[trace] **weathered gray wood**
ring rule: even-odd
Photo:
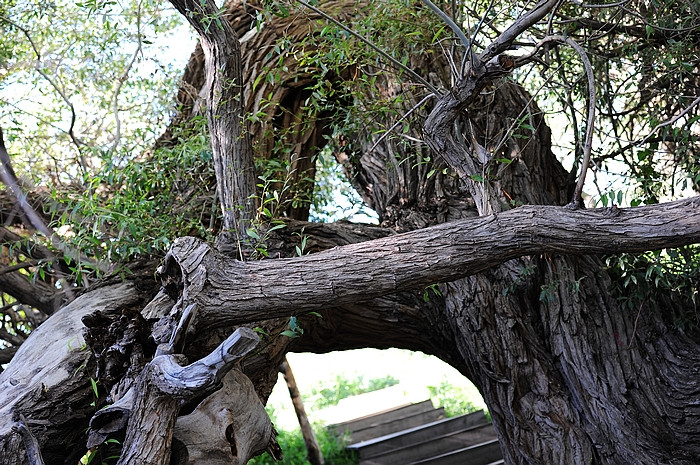
[[[490,463],[499,461],[502,456],[500,446],[497,440],[492,440],[447,453],[421,460],[408,462],[407,465],[463,465],[467,464],[472,465],[489,465]]]
[[[44,465],[44,461],[40,449],[39,444],[36,438],[29,429],[26,424],[26,420],[23,415],[19,415],[19,418],[16,424],[13,428],[14,431],[21,435],[30,465]]]
[[[275,438],[277,434],[259,398],[251,381],[238,369],[233,369],[223,378],[223,387],[202,401],[191,414],[181,416],[177,420],[173,434],[178,444],[183,444],[185,453],[181,453],[177,450],[173,450],[173,463],[180,465],[245,465],[251,457],[266,451],[279,460],[282,454]]]
[[[490,423],[479,426],[458,429],[438,435],[430,431],[424,431],[427,435],[414,437],[415,442],[411,443],[379,453],[371,453],[365,456],[360,449],[360,465],[389,465],[399,463],[406,463],[452,452],[470,446],[497,439],[495,431]],[[391,447],[390,443],[383,445]]]
[[[134,404],[131,411],[122,453],[118,465],[164,465],[169,463],[173,430],[182,400],[188,399],[209,389],[219,383],[232,367],[234,362],[254,348],[259,341],[259,337],[253,330],[244,327],[239,328],[214,351],[199,361],[184,367],[179,364],[184,360],[184,356],[166,355],[156,356],[144,369],[136,384]]]
[[[13,360],[0,375],[0,418],[11,420],[15,412],[24,414],[28,428],[41,427],[43,433],[37,437],[46,463],[53,463],[54,455],[65,454],[65,445],[75,443],[95,409],[90,403],[95,399],[89,380],[94,374],[89,366],[92,354],[84,346],[82,317],[97,310],[108,311],[135,305],[144,305],[139,294],[132,283],[120,283],[81,296],[55,314],[33,332],[17,352]],[[16,433],[12,432],[13,421],[1,421],[0,426],[0,456],[4,465],[26,463],[26,455]]]
[[[476,427],[486,427],[494,436],[493,427],[489,424],[483,411],[479,411],[464,415],[435,421],[382,436],[377,436],[372,439],[358,443],[349,445],[348,449],[357,451],[361,459],[373,457],[406,447],[410,447],[423,442],[440,438],[448,434],[473,430]],[[463,442],[462,447],[469,445]],[[484,441],[474,441],[473,443]]]
[[[403,405],[395,408],[389,409],[368,415],[344,422],[328,426],[328,429],[339,435],[347,433],[351,433],[385,422],[393,421],[404,417],[435,410],[434,406],[430,400],[426,400],[418,403]]]
[[[169,292],[177,294],[176,283],[181,277],[198,291],[190,293],[185,304],[196,303],[200,309],[199,329],[227,324],[233,325],[256,320],[290,316],[295,313],[320,309],[384,295],[468,276],[520,256],[546,253],[555,254],[589,254],[633,252],[676,246],[700,241],[700,196],[670,203],[625,209],[611,208],[576,211],[562,207],[544,206],[527,206],[494,215],[453,222],[363,243],[349,245],[299,258],[244,262],[228,259],[194,237],[175,240],[160,274],[175,280]]]

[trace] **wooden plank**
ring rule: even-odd
[[[404,405],[351,420],[333,425],[328,426],[328,429],[341,435],[347,432],[351,433],[360,430],[365,429],[373,425],[391,421],[404,417],[433,410],[435,410],[433,405],[430,400],[417,403]]]
[[[467,464],[472,465],[488,465],[494,462],[498,463],[502,458],[500,446],[497,439],[461,449],[448,453],[413,462],[409,462],[408,465],[463,465]]]
[[[393,420],[371,425],[365,428],[351,432],[350,437],[352,443],[358,443],[391,434],[407,430],[440,420],[445,418],[445,413],[444,408],[437,409],[406,416]]]
[[[478,411],[469,414],[436,421],[382,436],[348,446],[348,449],[357,450],[360,459],[372,457],[390,451],[432,440],[453,432],[460,432],[474,427],[487,425],[491,428],[483,411]],[[475,440],[461,445],[462,447],[482,441]]]
[[[363,455],[360,451],[360,465],[380,465],[403,464],[444,454],[470,446],[487,442],[496,439],[496,434],[491,424],[486,424],[451,432],[435,437],[394,449],[388,450],[377,454]]]

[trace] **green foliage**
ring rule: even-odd
[[[160,148],[143,160],[117,159],[107,155],[98,174],[85,179],[86,187],[80,186],[53,191],[53,196],[60,210],[53,224],[71,246],[86,256],[117,263],[138,257],[159,257],[166,251],[175,237],[187,234],[211,239],[211,233],[218,214],[218,208],[213,199],[213,170],[205,121],[200,118],[191,128],[173,130],[178,142],[174,147]],[[83,265],[75,263],[76,271]]]
[[[303,328],[300,326],[296,317],[294,316],[289,318],[288,328],[280,333],[281,335],[286,336],[290,338],[296,338],[301,336],[304,332]]]
[[[360,394],[374,391],[389,387],[399,383],[397,379],[389,375],[382,378],[375,378],[365,381],[364,376],[359,376],[353,379],[348,378],[343,375],[337,375],[334,381],[324,382],[313,388],[309,392],[304,395],[305,402],[313,409],[322,409],[333,405],[337,405],[340,400]]]
[[[31,174],[33,182],[58,184],[76,182],[91,172],[104,151],[112,150],[117,142],[131,153],[140,153],[147,149],[169,121],[172,96],[177,84],[177,65],[163,61],[163,39],[156,46],[155,38],[166,39],[182,21],[175,12],[165,13],[158,2],[136,0],[123,2],[90,0],[81,2],[60,0],[25,3],[10,1],[0,5],[0,119],[16,171]],[[75,112],[73,124],[71,106]]]
[[[434,405],[444,406],[447,417],[451,417],[466,414],[483,409],[473,403],[472,394],[468,392],[465,388],[458,386],[454,386],[444,379],[441,383],[435,386],[428,386],[431,400]]]
[[[117,463],[119,456],[113,453],[118,450],[120,442],[115,439],[107,439],[105,442],[93,450],[88,451],[80,460],[78,465],[89,465],[93,464],[108,465]]]
[[[254,458],[247,463],[250,465],[271,465],[275,464],[290,465],[308,465],[307,453],[301,432],[300,430],[290,431],[280,430],[277,439],[283,451],[283,460],[280,462],[276,462],[266,453],[260,456]],[[332,434],[324,427],[320,425],[314,425],[314,430],[319,447],[326,463],[330,465],[354,465],[358,463],[356,456],[351,452],[345,450],[345,443],[343,439]]]
[[[429,302],[431,293],[436,297],[441,297],[442,295],[438,284],[432,284],[424,288],[423,299],[425,302]]]
[[[700,247],[695,245],[676,249],[667,249],[639,254],[622,254],[606,257],[607,269],[613,278],[611,291],[619,300],[623,308],[632,311],[640,311],[643,305],[662,305],[669,308],[669,317],[674,325],[680,329],[697,333],[700,326]],[[675,305],[668,305],[669,300]]]

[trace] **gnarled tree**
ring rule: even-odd
[[[158,286],[152,280],[153,265],[133,266],[133,278],[105,280],[53,314],[26,339],[0,377],[0,452],[8,463],[27,463],[41,454],[48,463],[75,463],[85,450],[113,436],[124,438],[121,463],[243,463],[262,450],[278,455],[272,427],[260,404],[270,393],[285,354],[290,351],[323,352],[361,347],[397,347],[428,352],[448,362],[476,384],[488,405],[507,463],[692,464],[700,461],[699,344],[698,332],[685,330],[677,322],[692,323],[697,289],[684,293],[645,284],[631,270],[612,267],[602,257],[685,246],[700,242],[700,197],[630,208],[581,209],[575,183],[588,169],[593,125],[586,124],[587,135],[576,132],[573,169],[567,172],[552,151],[552,134],[532,94],[523,87],[525,66],[547,66],[574,123],[580,117],[574,103],[581,84],[591,104],[606,105],[592,158],[596,172],[618,155],[639,169],[640,191],[658,195],[659,186],[646,177],[661,144],[684,173],[692,173],[697,140],[697,100],[679,98],[664,107],[669,117],[645,138],[629,129],[630,147],[623,146],[620,124],[642,106],[672,98],[658,89],[668,86],[697,95],[697,56],[663,82],[647,74],[636,82],[639,100],[613,90],[611,69],[633,56],[647,64],[651,47],[675,57],[678,42],[697,44],[697,25],[664,27],[678,12],[629,2],[604,8],[547,0],[525,5],[513,19],[488,6],[457,5],[443,18],[428,0],[403,7],[403,2],[324,2],[319,10],[232,0],[221,9],[211,1],[171,0],[199,34],[202,46],[191,58],[179,95],[182,106],[175,125],[157,142],[161,147],[177,144],[175,132],[205,108],[215,174],[203,177],[216,186],[221,211],[216,246],[194,236],[176,239],[157,270]],[[307,222],[315,158],[325,141],[364,200],[379,215],[380,226]],[[271,166],[287,166],[283,179],[273,176],[278,192],[275,214],[252,176]],[[386,128],[408,113],[399,137],[387,136],[368,123]],[[293,315],[305,330],[295,339],[280,335]],[[601,86],[591,95],[590,79],[571,81],[579,66]],[[580,43],[596,56],[592,63],[567,49]],[[50,314],[56,306],[56,296],[45,303],[24,302]],[[398,12],[411,17],[391,30],[387,17]],[[698,262],[693,248],[675,256],[685,264]],[[422,290],[438,282],[440,293],[425,301]],[[302,233],[309,255],[293,257]],[[412,47],[406,37],[418,37],[434,46]],[[392,48],[399,60],[376,52],[376,46]],[[353,38],[375,44],[360,54]],[[686,12],[697,22],[700,16],[689,2]],[[683,120],[681,131],[661,131]],[[72,261],[55,258],[59,271]],[[258,343],[249,327],[265,334]],[[636,163],[628,157],[639,146]],[[604,138],[615,133],[617,146]],[[19,187],[13,175],[4,182]],[[658,276],[647,267],[642,276]]]

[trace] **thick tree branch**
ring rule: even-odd
[[[17,272],[10,272],[12,273],[0,274],[0,288],[6,293],[12,296],[20,302],[35,308],[48,315],[53,314],[64,302],[65,295],[54,288],[43,282],[38,280],[32,283],[27,275],[21,274]]]
[[[468,131],[471,137],[471,154],[456,137],[455,125],[463,111],[477,98],[481,90],[491,81],[510,72],[516,66],[516,61],[511,57],[501,54],[510,48],[519,35],[540,20],[558,4],[560,0],[540,0],[530,11],[518,18],[475,59],[470,61],[464,70],[460,79],[450,92],[441,97],[424,123],[424,139],[435,153],[439,154],[458,174],[465,182],[476,204],[479,213],[483,215],[500,212],[501,208],[498,197],[487,177],[485,166],[491,157],[477,141],[472,131]]]
[[[185,304],[195,303],[201,308],[197,328],[212,327],[287,316],[377,297],[399,291],[419,288],[438,282],[446,282],[477,273],[516,257],[539,254],[571,254],[575,255],[646,251],[700,242],[700,196],[665,204],[624,209],[615,208],[575,211],[561,207],[523,207],[496,215],[454,222],[292,259],[267,260],[248,263],[227,259],[196,238],[183,238],[175,242],[159,272],[172,296],[186,290]]]

